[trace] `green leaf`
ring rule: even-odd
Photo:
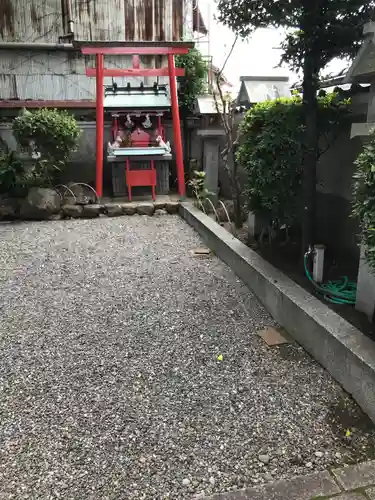
[[[179,86],[178,94],[180,106],[184,112],[191,113],[194,109],[194,107],[197,96],[204,93],[206,88],[208,69],[207,64],[199,50],[193,47],[187,54],[178,56],[176,58],[176,66],[185,69],[185,75],[178,78]]]
[[[299,202],[301,195],[301,183],[303,171],[304,129],[303,120],[303,104],[300,96],[294,96],[287,99],[281,99],[258,104],[252,107],[247,113],[241,125],[241,134],[242,140],[237,152],[237,160],[247,172],[247,181],[246,190],[249,208],[275,219],[292,221],[298,219]],[[323,134],[332,127],[332,121],[339,130],[345,123],[345,119],[349,112],[348,105],[344,105],[341,110],[331,104],[337,95],[333,93],[318,99],[318,119],[319,133]]]
[[[352,216],[359,219],[361,234],[361,241],[365,248],[366,257],[369,264],[375,272],[375,174],[375,131],[370,134],[370,142],[365,146],[355,162],[357,169],[353,177]]]
[[[13,134],[20,145],[25,148],[30,154],[34,151],[40,152],[40,157],[36,162],[34,169],[34,180],[40,185],[49,186],[54,183],[60,171],[64,169],[70,156],[77,148],[81,131],[74,117],[65,111],[61,111],[54,109],[41,108],[32,112],[22,112],[12,123]]]

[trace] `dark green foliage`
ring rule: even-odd
[[[265,102],[257,105],[248,111],[241,126],[241,132],[242,142],[237,154],[237,160],[246,170],[248,174],[248,182],[246,191],[249,208],[254,211],[280,221],[291,223],[298,215],[298,204],[301,194],[301,184],[303,169],[302,164],[304,145],[304,132],[302,99],[297,95],[291,98]],[[317,152],[318,157],[322,155],[339,133],[348,115],[348,99],[342,99],[336,94],[329,94],[318,97],[318,118],[320,141],[320,147]]]
[[[179,90],[178,94],[180,106],[185,113],[191,113],[194,109],[196,98],[206,90],[207,72],[207,65],[199,50],[192,48],[187,54],[178,56],[176,58],[176,66],[185,69],[185,77],[178,77],[179,86]]]
[[[353,211],[353,216],[358,217],[360,223],[362,243],[365,245],[367,259],[375,273],[375,132],[373,132],[370,143],[366,145],[356,161],[357,170],[354,176],[353,201],[352,203]]]
[[[81,132],[74,117],[65,111],[61,111],[54,109],[42,108],[32,112],[24,110],[13,122],[13,133],[18,143],[30,153],[36,153],[40,155],[35,162],[34,173],[40,179],[44,179],[44,184],[49,185],[53,183],[60,170],[64,168],[68,160],[70,155],[77,147],[79,137]]]
[[[300,99],[296,97],[290,100],[270,101],[254,106],[247,114],[241,126],[243,141],[237,153],[237,160],[246,170],[248,174],[246,193],[250,210],[261,213],[268,213],[277,219],[290,218],[295,215],[295,202],[300,189],[302,168],[301,162],[303,131]]]
[[[303,72],[303,121],[305,125],[304,137],[303,172],[303,199],[304,203],[302,233],[302,253],[315,241],[316,169],[316,153],[319,135],[317,119],[317,95],[320,72],[335,57],[354,57],[363,39],[363,24],[371,19],[375,5],[375,0],[217,0],[219,14],[219,20],[241,36],[246,37],[258,28],[271,27],[285,27],[285,36],[282,46],[283,50],[281,60],[293,68]]]
[[[15,152],[4,151],[0,151],[0,194],[6,194],[10,196],[23,196],[26,192],[31,180],[30,176],[26,173],[24,164],[17,158]]]
[[[211,196],[215,195],[205,188],[206,177],[206,173],[202,171],[193,171],[193,177],[188,183],[188,184],[192,191],[194,197],[198,205],[203,201]]]

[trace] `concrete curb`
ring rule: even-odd
[[[189,203],[180,203],[180,214],[201,236],[205,242],[238,276],[254,293],[277,322],[289,332],[296,341],[306,349],[342,386],[357,402],[375,423],[375,346],[373,342],[345,320],[266,261],[260,256],[238,240],[210,218]]]

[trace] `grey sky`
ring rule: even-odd
[[[280,51],[274,48],[278,47],[283,37],[283,31],[275,29],[260,29],[247,41],[238,41],[230,59],[227,64],[225,69],[225,73],[228,79],[237,88],[240,76],[249,75],[278,76],[276,75],[290,76],[291,83],[297,80],[297,76],[290,71],[287,67],[281,68],[277,68],[280,58]],[[216,11],[216,5],[215,0],[200,0],[199,3],[205,22],[210,32],[210,41],[209,48],[215,64],[221,68],[235,38],[235,34],[229,29],[218,23],[214,18]],[[341,61],[334,61],[327,70],[331,72],[339,71],[347,65]],[[201,42],[200,46],[203,53],[208,54],[208,44]]]

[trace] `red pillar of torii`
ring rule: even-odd
[[[103,193],[104,110],[104,77],[135,76],[169,76],[174,139],[178,184],[178,191],[180,196],[185,196],[185,185],[181,131],[181,127],[177,91],[176,76],[184,76],[184,70],[175,66],[175,55],[185,54],[193,47],[193,43],[177,42],[84,42],[73,42],[80,49],[83,55],[96,55],[96,68],[86,69],[86,76],[96,77],[96,190],[100,198]],[[133,55],[133,68],[123,69],[104,69],[104,55]],[[139,68],[139,55],[159,55],[168,57],[168,68]]]

